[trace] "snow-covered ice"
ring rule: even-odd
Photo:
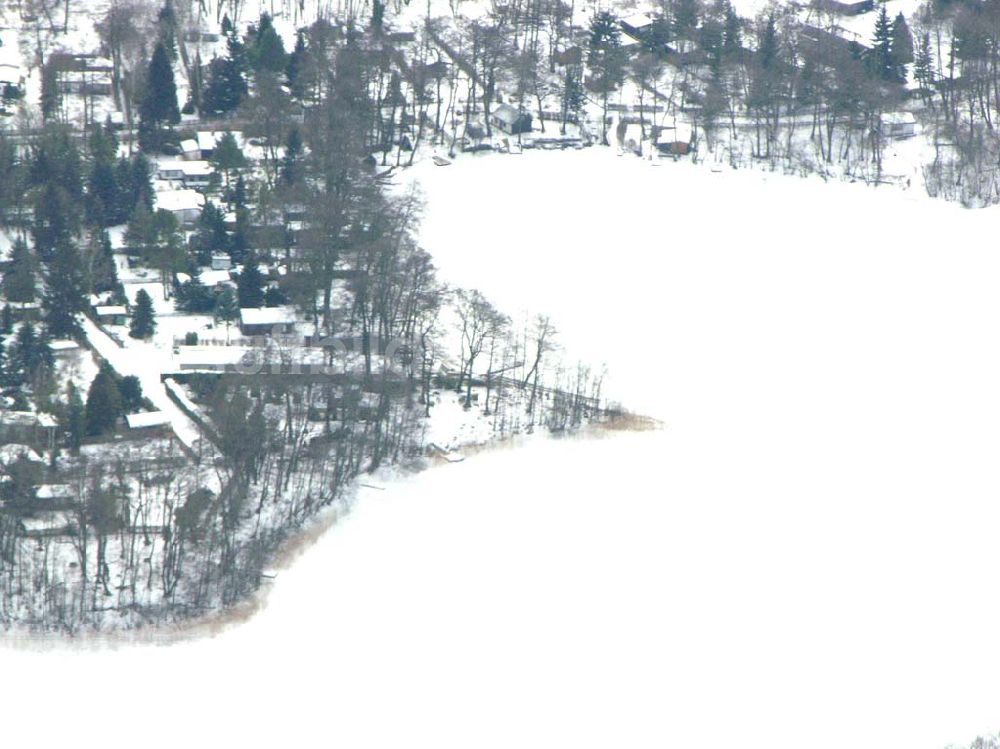
[[[47,655],[3,650],[0,705],[36,736],[51,685],[83,673],[86,687],[66,690],[57,721],[44,721],[46,743],[81,741],[80,727],[104,714],[117,735],[141,735],[144,746],[175,746],[179,738],[230,746],[469,747],[716,747],[938,749],[1000,727],[996,529],[1000,526],[1000,350],[1000,260],[993,239],[997,210],[971,212],[891,190],[671,164],[656,166],[597,150],[459,159],[445,170],[430,165],[414,170],[428,197],[424,239],[450,282],[476,286],[512,312],[523,307],[551,313],[568,352],[610,365],[609,394],[666,422],[661,432],[549,441],[480,455],[397,482],[368,478],[354,511],[276,577],[267,608],[247,623],[216,637],[172,646]],[[124,674],[146,686],[122,690]]]

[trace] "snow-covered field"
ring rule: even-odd
[[[475,158],[414,170],[428,197],[424,237],[449,281],[479,287],[503,307],[549,312],[569,353],[610,364],[609,395],[665,421],[664,431],[596,439],[538,441],[525,449],[497,450],[396,483],[372,478],[353,512],[277,577],[266,610],[223,635],[158,649],[0,651],[0,704],[17,732],[52,743],[140,735],[143,745],[414,747],[707,747],[936,749],[1000,727],[997,529],[1000,525],[1000,293],[1000,260],[993,240],[997,211],[970,212],[898,192],[673,164],[653,165],[596,150]]]

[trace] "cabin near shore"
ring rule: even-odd
[[[532,115],[526,112],[521,111],[508,104],[501,104],[490,115],[491,125],[510,135],[530,133],[532,129]]]

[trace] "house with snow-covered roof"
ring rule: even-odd
[[[190,226],[196,223],[204,206],[205,198],[203,194],[193,189],[181,189],[177,190],[164,190],[155,192],[156,208],[166,210],[174,214],[181,226]]]
[[[156,173],[156,179],[169,182],[180,183],[189,188],[203,188],[209,186],[214,170],[209,162],[202,160],[162,160],[157,164]]]
[[[502,104],[492,111],[490,117],[491,124],[509,135],[516,135],[524,133],[530,133],[532,128],[532,115],[507,104]]]
[[[289,306],[280,306],[276,307],[252,308],[240,308],[240,327],[242,334],[246,336],[265,335],[276,333],[290,333],[294,331],[297,318],[294,308]]]

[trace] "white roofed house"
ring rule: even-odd
[[[56,419],[48,414],[42,413],[15,411],[0,411],[0,444],[13,443],[40,448],[49,449],[54,440],[57,423]]]
[[[94,307],[94,313],[98,323],[105,325],[115,325],[119,326],[127,324],[128,318],[128,310],[126,306],[122,305],[99,305]]]
[[[169,416],[162,411],[152,411],[128,414],[125,417],[126,424],[130,432],[137,438],[156,435],[161,436],[169,435],[171,431]]]
[[[240,308],[240,328],[243,335],[248,336],[264,336],[273,334],[290,333],[294,331],[297,319],[294,307],[284,306],[276,307],[254,308]]]
[[[220,139],[226,134],[225,131],[200,131],[196,133],[196,140],[200,154],[200,159],[209,159],[213,154]],[[245,148],[245,144],[243,134],[238,131],[230,131],[241,151]]]
[[[679,121],[671,125],[661,127],[656,137],[656,145],[661,154],[674,156],[685,155],[691,151],[694,141],[694,135],[692,127],[686,123]]]
[[[181,150],[181,158],[186,161],[194,161],[201,160],[202,156],[197,139],[186,139],[181,141],[179,145]]]
[[[180,183],[189,188],[202,188],[210,186],[214,171],[210,163],[203,160],[165,160],[158,162],[156,170],[156,179],[169,182]]]
[[[915,136],[917,123],[916,118],[912,112],[904,111],[898,112],[891,112],[883,114],[881,119],[882,133],[885,136],[892,139],[902,139]]]
[[[181,226],[191,226],[195,224],[200,216],[205,202],[204,194],[192,189],[179,189],[177,190],[164,190],[156,192],[156,208],[166,210],[174,214]]]
[[[490,117],[491,124],[509,135],[516,135],[524,133],[530,133],[532,129],[532,115],[507,104],[501,104],[492,111]]]

